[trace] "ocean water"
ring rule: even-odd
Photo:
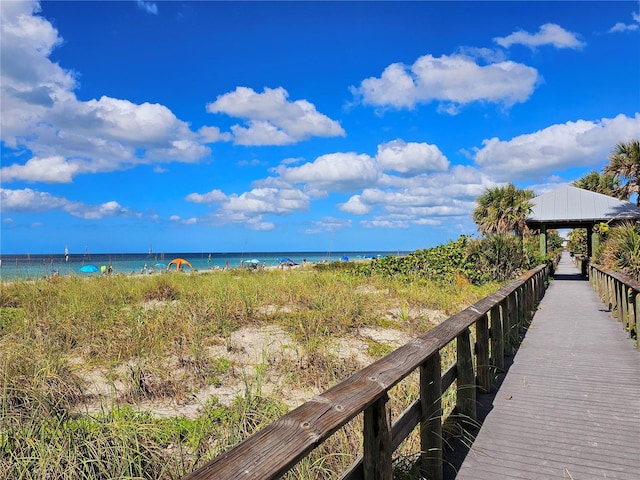
[[[165,272],[170,261],[176,258],[187,260],[198,271],[226,268],[242,268],[252,261],[267,267],[279,265],[282,259],[289,259],[295,263],[301,264],[305,261],[312,263],[339,261],[346,259],[352,260],[389,256],[405,255],[409,252],[261,252],[235,253],[198,253],[108,254],[32,255],[27,254],[7,255],[0,255],[0,278],[4,281],[19,279],[31,279],[51,277],[56,275],[65,276],[75,275],[80,276],[99,275],[110,266],[112,274],[157,274]],[[85,272],[91,266],[98,268],[98,272]],[[182,271],[191,272],[189,268],[185,266]],[[170,270],[176,270],[174,265]]]

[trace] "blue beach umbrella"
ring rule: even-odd
[[[292,259],[288,257],[284,257],[277,260],[280,265],[287,266],[293,266],[298,264],[292,260]]]
[[[155,267],[167,267],[167,264],[165,263],[159,262],[154,264]]]
[[[96,266],[96,265],[88,264],[90,265],[85,265],[79,268],[79,271],[83,273],[95,273],[99,271],[99,267]]]

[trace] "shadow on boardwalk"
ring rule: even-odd
[[[509,478],[533,480],[563,478],[611,478],[624,479],[639,478],[640,466],[637,444],[640,427],[640,355],[619,322],[611,316],[596,293],[565,254],[517,352],[511,359],[506,374],[499,375],[491,394],[478,395],[478,416],[482,427],[468,430],[466,438],[476,437],[474,442],[455,439],[446,454],[445,476],[446,480],[492,480],[496,478]]]
[[[444,476],[444,480],[451,480],[455,479],[458,471],[469,452],[473,442],[486,418],[493,408],[495,397],[497,396],[510,367],[512,367],[514,356],[505,357],[505,371],[494,375],[491,392],[486,394],[480,393],[477,394],[477,421],[473,422],[467,419],[467,420],[456,418],[447,419],[443,425],[443,430],[445,436],[443,456],[444,464],[443,472]]]

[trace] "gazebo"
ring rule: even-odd
[[[593,227],[601,223],[617,224],[627,221],[640,220],[640,208],[633,203],[572,186],[565,186],[532,199],[533,208],[526,220],[527,226],[531,229],[536,229],[540,231],[540,253],[545,256],[547,252],[547,229],[578,228],[585,228],[587,232],[587,246],[588,254],[590,258],[598,244],[598,236]]]

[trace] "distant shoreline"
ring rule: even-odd
[[[2,281],[25,279],[36,279],[74,275],[82,277],[100,274],[110,266],[113,275],[158,273],[165,270],[171,260],[177,258],[185,259],[198,271],[213,271],[228,268],[242,268],[250,261],[259,263],[263,268],[276,267],[285,259],[293,266],[305,263],[312,264],[317,263],[385,257],[390,256],[403,256],[410,252],[398,251],[356,252],[339,251],[335,252],[247,252],[217,253],[163,253],[73,254],[66,256],[62,253],[58,254],[0,254],[0,277]],[[93,271],[84,272],[79,269],[83,267],[96,267]],[[185,271],[191,270],[187,266]]]

